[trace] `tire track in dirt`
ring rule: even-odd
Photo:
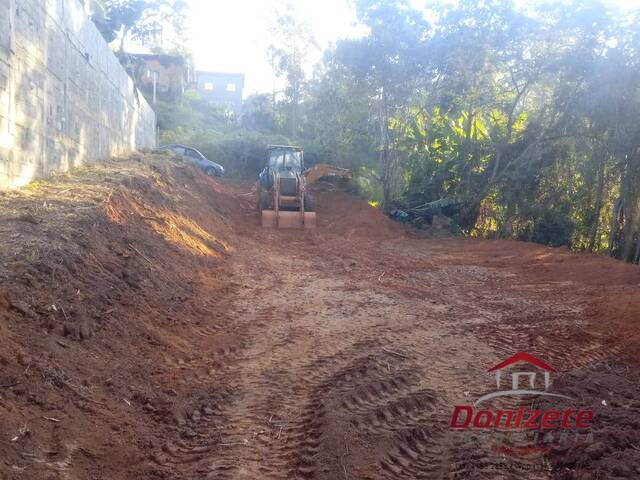
[[[371,460],[379,473],[362,478],[463,478],[471,469],[465,452],[474,446],[453,436],[448,428],[448,407],[452,404],[451,390],[461,392],[478,383],[471,366],[478,356],[487,357],[487,346],[474,343],[463,335],[448,332],[449,340],[443,344],[433,328],[441,323],[440,310],[436,305],[432,316],[419,301],[404,303],[378,295],[377,302],[361,298],[375,296],[365,289],[350,291],[348,297],[332,303],[344,280],[319,277],[307,284],[289,273],[277,277],[274,282],[289,295],[276,295],[277,301],[261,321],[266,330],[254,336],[245,354],[237,388],[238,399],[230,403],[224,413],[229,428],[221,442],[231,446],[224,458],[233,458],[234,468],[225,460],[211,465],[212,478],[283,478],[307,478],[334,479],[348,468],[370,469],[371,465],[362,465],[350,449],[353,439],[337,438],[347,424],[350,434],[373,437],[384,450]],[[288,300],[298,292],[302,299],[313,293],[312,302]],[[293,265],[283,267],[279,258],[273,271],[292,271]],[[422,307],[424,320],[417,325],[414,308]],[[451,354],[460,355],[459,361],[451,364]],[[366,308],[369,303],[377,314],[371,316]],[[358,314],[353,314],[352,304],[359,304]],[[300,270],[301,258],[291,261]]]
[[[351,414],[356,422],[370,423],[373,433],[393,430],[392,423],[401,421],[412,426],[422,418],[421,408],[429,407],[434,398],[434,393],[419,390],[419,376],[416,363],[386,352],[377,337],[385,337],[389,328],[378,316],[371,315],[363,305],[373,304],[379,315],[380,305],[388,304],[388,318],[397,317],[397,302],[368,292],[351,292],[348,300],[332,301],[344,286],[344,280],[316,277],[311,283],[289,273],[272,279],[285,294],[275,296],[280,305],[272,305],[268,318],[264,318],[265,329],[254,336],[243,356],[241,372],[237,374],[237,398],[223,410],[229,428],[221,442],[236,445],[225,455],[232,458],[238,467],[230,470],[227,463],[212,464],[211,471],[220,476],[223,472],[235,478],[282,478],[283,471],[289,472],[290,477],[312,478],[323,473],[317,473],[318,458],[326,454],[324,434],[327,401],[337,399],[341,409]],[[281,266],[282,260],[277,258],[274,271],[292,272],[292,265]],[[302,258],[291,260],[299,271]],[[360,306],[358,315],[353,315],[353,304]],[[394,342],[393,333],[385,341]],[[410,323],[412,316],[403,313]]]
[[[235,376],[237,396],[225,409],[227,425],[222,442],[230,446],[227,457],[234,458],[235,468],[229,469],[225,463],[213,462],[210,469],[211,478],[220,478],[222,471],[233,478],[282,478],[283,472],[293,473],[291,442],[314,449],[314,440],[298,438],[306,431],[311,420],[308,412],[304,412],[305,393],[315,384],[318,373],[309,362],[305,354],[313,354],[315,345],[303,342],[311,337],[306,329],[312,326],[293,318],[293,312],[302,312],[302,303],[294,297],[301,284],[301,278],[276,273],[280,271],[285,273],[293,266],[278,264],[267,280],[267,286],[271,281],[276,294],[271,298],[254,299],[250,291],[248,298],[237,301],[246,310],[245,304],[259,303],[263,308],[256,316],[256,324],[259,328],[245,352],[240,370]],[[277,305],[289,295],[295,298],[289,305]],[[252,271],[248,275],[259,280],[264,272]],[[292,354],[293,349],[302,355]]]
[[[234,259],[237,278],[251,279],[247,288],[227,305],[231,328],[243,338],[221,363],[215,381],[231,392],[211,422],[202,422],[193,441],[179,444],[178,453],[195,462],[186,471],[194,478],[237,479],[394,479],[549,479],[551,474],[541,458],[511,459],[491,452],[492,441],[483,435],[465,435],[449,428],[452,405],[467,404],[492,388],[493,379],[485,370],[519,350],[531,350],[569,370],[607,357],[605,346],[590,338],[576,342],[576,335],[584,325],[582,299],[578,296],[567,302],[565,293],[573,288],[569,282],[521,284],[521,278],[507,269],[465,264],[423,244],[397,238],[365,247],[334,238],[287,232],[256,233]],[[513,400],[500,404],[509,408],[528,405],[527,401]],[[202,329],[199,333],[219,335],[217,330]],[[545,467],[537,473],[528,472],[527,467]]]

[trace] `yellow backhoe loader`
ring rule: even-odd
[[[316,216],[308,190],[308,185],[323,177],[332,177],[351,178],[351,172],[346,169],[323,164],[315,165],[305,171],[303,151],[302,147],[278,145],[268,145],[267,150],[267,159],[266,164],[259,176],[257,187],[257,206],[261,216],[261,223],[263,227],[272,228],[303,228],[312,229],[316,227]]]

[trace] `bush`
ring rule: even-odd
[[[248,102],[244,117],[240,123],[231,112],[219,106],[209,104],[198,97],[197,92],[187,91],[179,103],[170,103],[159,101],[156,106],[161,144],[179,143],[191,146],[199,150],[209,159],[223,165],[228,176],[237,178],[254,180],[264,164],[266,146],[270,144],[294,144],[302,146],[305,151],[305,165],[311,166],[317,163],[341,164],[328,147],[320,142],[311,139],[292,141],[284,135],[269,132],[266,128],[272,123],[268,117],[270,105],[268,97],[259,96]],[[258,107],[250,107],[257,102]]]
[[[245,179],[255,179],[265,160],[265,149],[268,144],[288,144],[289,140],[282,135],[268,134],[242,128],[232,113],[219,106],[209,104],[198,97],[196,92],[188,91],[184,96],[180,103],[157,102],[156,110],[160,131],[160,144],[180,143],[192,146],[200,151],[209,159],[223,165],[229,176]]]
[[[561,207],[556,209],[544,210],[539,211],[537,215],[533,217],[533,221],[531,227],[526,229],[519,239],[554,246],[569,245],[575,226],[570,216],[568,211],[564,211]]]
[[[191,144],[210,159],[224,166],[228,176],[237,178],[254,180],[264,165],[266,146],[270,144],[288,144],[289,140],[285,137],[277,135],[270,135],[244,130],[240,130],[235,133],[197,136]]]

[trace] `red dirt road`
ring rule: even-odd
[[[640,474],[640,399],[637,366],[638,326],[640,269],[611,260],[518,242],[419,238],[344,191],[325,184],[317,193],[319,228],[314,232],[260,230],[247,184],[217,183],[183,167],[164,167],[154,158],[139,165],[125,161],[2,199],[2,302],[0,402],[0,479],[457,479],[638,478]],[[556,444],[542,454],[515,455],[491,449],[519,445],[477,432],[473,436],[450,428],[451,411],[495,389],[495,378],[486,370],[519,351],[529,352],[554,366],[552,390],[572,398],[552,401],[552,406],[592,409],[595,415],[588,442]],[[520,400],[507,399],[493,406],[547,408],[544,400],[529,396]]]

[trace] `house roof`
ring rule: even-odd
[[[267,146],[267,150],[276,149],[284,149],[303,150],[303,148],[299,146],[289,145],[278,145],[270,144]]]
[[[543,361],[525,352],[519,352],[512,356],[488,370],[488,372],[493,372],[504,368],[510,365],[521,361],[529,363],[534,365],[544,370],[549,371],[555,372],[556,370],[552,367]]]
[[[119,57],[125,57],[136,58],[144,60],[157,60],[161,62],[185,64],[185,58],[181,56],[177,55],[159,54],[140,54],[124,52],[115,54]]]
[[[231,76],[240,77],[244,78],[244,73],[232,72],[210,71],[206,71],[198,70],[197,72],[196,70],[196,75],[203,76],[216,76],[227,77]]]

